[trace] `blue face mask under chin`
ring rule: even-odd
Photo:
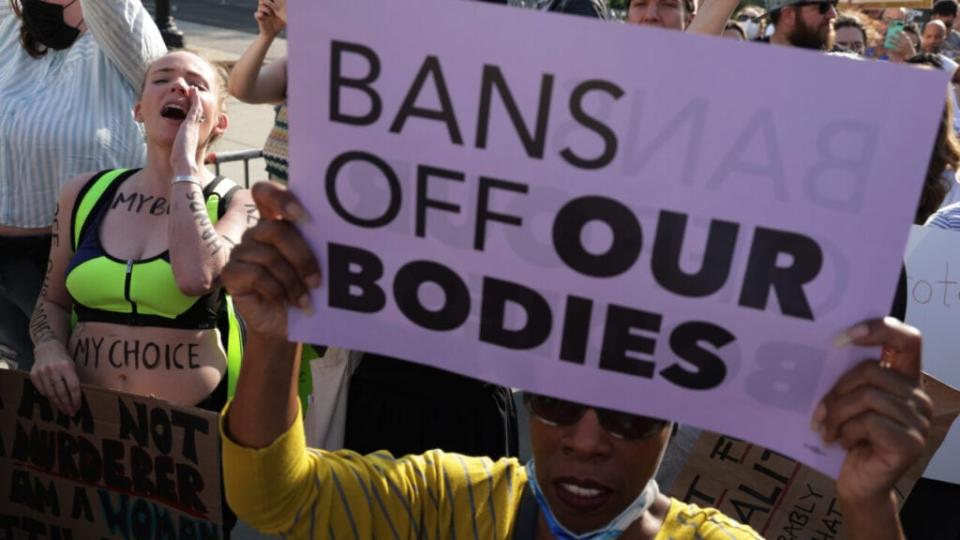
[[[655,480],[651,479],[636,499],[622,512],[604,527],[596,530],[578,535],[570,531],[557,520],[536,480],[534,461],[530,460],[526,466],[529,486],[535,497],[539,507],[551,532],[557,540],[612,540],[618,538],[630,525],[644,514],[658,497],[659,489]]]

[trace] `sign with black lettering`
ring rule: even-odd
[[[907,306],[906,321],[920,329],[923,335],[923,355],[924,369],[947,384],[960,389],[960,368],[957,333],[960,328],[960,232],[927,227],[913,226],[905,253]],[[960,427],[954,427],[947,436],[940,450],[933,458],[923,476],[960,485]]]
[[[836,482],[831,478],[778,453],[742,440],[704,430],[697,440],[684,466],[670,489],[670,496],[704,507],[714,507],[742,523],[750,525],[765,538],[779,540],[831,540],[845,538],[839,533],[844,519],[836,495]],[[919,477],[940,445],[960,409],[960,392],[926,375],[924,385],[935,402],[933,423],[921,458],[904,474],[895,487],[898,503],[902,505]]]
[[[808,424],[818,399],[864,352],[832,347],[836,334],[862,319],[886,315],[892,302],[902,251],[921,186],[904,178],[923,178],[942,112],[944,74],[822,56],[785,48],[752,45],[473,2],[363,0],[291,4],[290,30],[291,186],[314,218],[302,228],[323,266],[325,285],[314,294],[315,313],[291,315],[292,338],[401,357],[484,379],[590,404],[678,420],[761,443],[826,471],[837,472],[841,451],[824,448]]]
[[[217,413],[172,405],[158,400],[83,385],[81,409],[71,418],[59,412],[34,386],[25,372],[0,369],[0,539],[50,538],[63,540],[92,538],[217,540],[223,537],[218,428]]]

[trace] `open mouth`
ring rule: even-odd
[[[612,490],[604,486],[588,480],[580,480],[569,478],[563,478],[554,483],[555,491],[558,498],[567,506],[582,512],[587,512],[598,509],[608,501],[612,494]]]
[[[177,105],[172,104],[163,107],[161,111],[161,117],[177,120],[184,120],[186,117],[187,111]]]

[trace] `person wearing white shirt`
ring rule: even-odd
[[[32,345],[29,338],[28,322],[42,285],[50,243],[62,240],[50,235],[57,197],[62,183],[76,175],[108,168],[120,163],[135,166],[144,162],[145,150],[142,127],[134,120],[133,106],[149,61],[167,52],[157,27],[139,0],[0,0],[0,117],[0,362],[29,369],[32,362]]]

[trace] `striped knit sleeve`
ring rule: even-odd
[[[281,534],[289,538],[406,539],[506,539],[510,537],[516,510],[525,479],[523,467],[515,460],[494,461],[435,451],[397,459],[385,451],[364,456],[345,450],[330,452],[306,447],[301,418],[299,414],[291,428],[269,447],[258,450],[242,448],[223,435],[223,459],[224,481],[228,503],[239,518],[266,533]]]
[[[671,497],[669,509],[654,540],[763,540],[763,537],[750,527],[739,523],[729,518],[719,511],[712,508],[701,508],[693,504],[687,504]]]
[[[97,44],[122,74],[132,88],[139,90],[147,67],[152,60],[166,53],[166,48],[159,31],[154,22],[140,0],[81,0],[85,21]]]

